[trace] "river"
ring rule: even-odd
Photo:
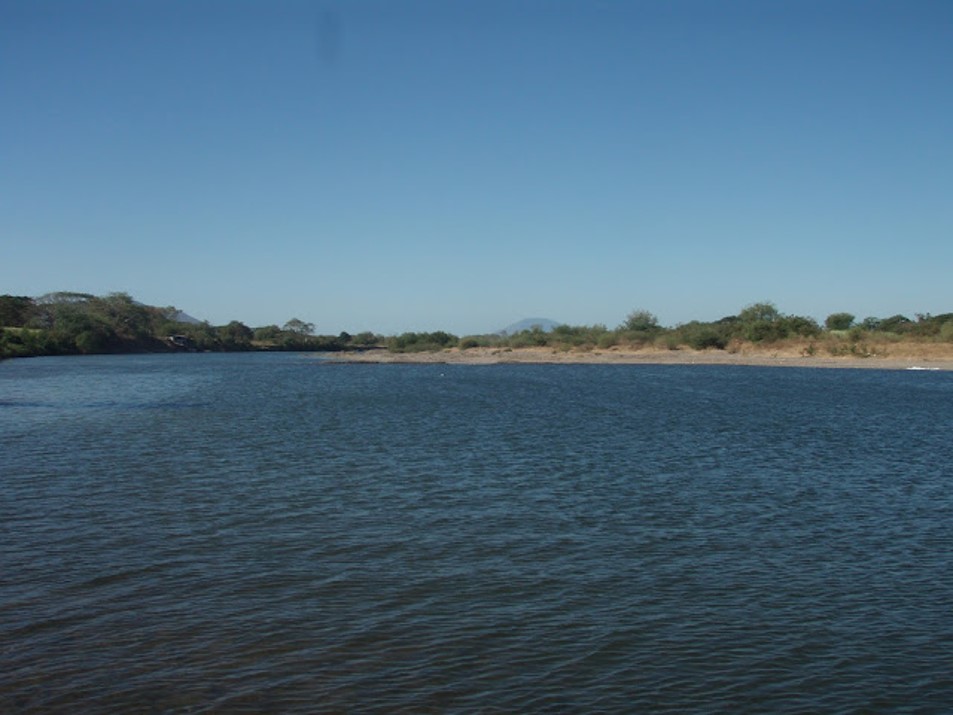
[[[7,713],[183,712],[542,713],[705,712],[940,712],[953,703],[953,373],[683,365],[351,365],[300,354],[176,354],[29,359],[0,362],[0,711]]]

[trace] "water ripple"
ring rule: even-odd
[[[953,698],[950,672],[953,510],[949,489],[953,408],[948,374],[633,366],[378,366],[323,370],[296,356],[194,356],[17,363],[0,371],[0,434],[4,449],[0,521],[0,707],[3,712],[672,712],[940,712]]]

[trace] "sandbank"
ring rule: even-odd
[[[353,363],[460,364],[486,365],[493,364],[621,364],[672,365],[732,365],[837,368],[953,370],[953,350],[935,351],[934,346],[917,352],[914,345],[908,353],[898,354],[859,356],[804,355],[790,349],[773,350],[769,348],[745,349],[736,351],[714,350],[699,351],[687,349],[667,350],[654,348],[636,349],[619,347],[585,350],[544,347],[536,348],[507,348],[481,347],[465,349],[451,348],[439,351],[396,353],[381,349],[337,353],[331,359],[337,362]]]

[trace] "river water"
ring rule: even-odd
[[[490,365],[347,365],[299,354],[175,355],[36,358],[0,363],[0,713],[185,712],[535,713],[714,712],[941,712],[953,699],[953,373],[704,366]]]

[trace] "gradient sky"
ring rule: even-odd
[[[861,317],[953,310],[953,1],[803,0],[503,1],[251,2],[236,0],[0,0],[0,293],[36,296],[49,291],[127,292],[148,305],[172,305],[217,325],[236,318],[254,327],[300,317],[322,333],[445,329],[458,334],[490,332],[527,316],[616,327],[633,308],[650,309],[663,324],[718,319],[757,301],[772,300],[782,312],[816,317],[845,310]]]

